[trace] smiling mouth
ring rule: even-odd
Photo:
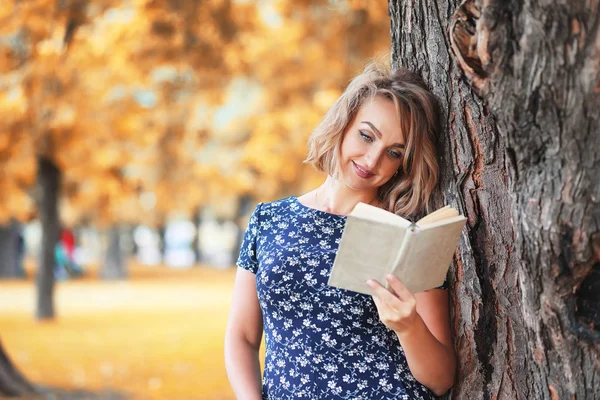
[[[362,178],[369,178],[375,175],[375,174],[368,170],[360,166],[353,161],[352,162],[354,169],[357,175]]]

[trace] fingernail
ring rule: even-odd
[[[369,286],[373,286],[374,282],[373,284],[373,281],[370,279],[366,281],[366,284]]]
[[[391,280],[395,277],[391,274],[387,274],[386,277],[387,280]]]

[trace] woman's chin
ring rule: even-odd
[[[366,182],[366,180],[361,178],[354,177],[353,179],[347,179],[347,178],[343,180],[345,184],[345,185],[354,190],[359,191],[370,191],[374,190],[378,188],[374,183],[370,182]]]

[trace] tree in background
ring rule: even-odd
[[[121,258],[117,253],[119,224],[143,223],[160,228],[174,211],[193,215],[202,205],[238,204],[224,216],[238,220],[247,198],[271,198],[301,189],[319,177],[302,164],[307,136],[322,114],[367,57],[389,50],[389,23],[383,2],[349,2],[334,6],[328,1],[246,3],[218,1],[204,3],[156,1],[131,3],[112,0],[91,3],[83,1],[54,2],[40,0],[0,7],[4,40],[0,108],[7,132],[0,147],[8,196],[0,200],[0,218],[7,219],[36,209],[43,226],[42,262],[38,276],[38,319],[52,318],[53,254],[63,216],[68,215],[70,224],[85,221],[105,228],[110,237],[103,276],[114,277],[124,276]],[[153,197],[150,208],[140,207],[140,196]],[[254,97],[243,92],[254,87]],[[231,112],[230,106],[243,111]],[[234,104],[225,104],[228,96]]]
[[[54,250],[62,224],[89,223],[106,230],[109,244],[101,275],[112,279],[127,275],[118,248],[121,225],[140,223],[161,227],[173,211],[196,215],[201,207],[223,208],[221,214],[241,224],[253,201],[297,192],[322,177],[302,165],[308,134],[351,77],[369,57],[389,51],[389,24],[384,0],[342,2],[285,0],[261,3],[225,1],[195,2],[101,0],[96,2],[36,0],[25,2],[14,0],[0,4],[0,191],[0,222],[7,223],[13,218],[24,222],[36,214],[42,223],[42,258],[37,270],[37,319],[54,318]],[[32,390],[0,350],[0,393],[11,395]],[[0,249],[11,249],[12,234],[6,234]]]
[[[462,241],[452,276],[454,330],[459,359],[459,372],[453,398],[560,399],[564,398],[593,399],[600,391],[600,236],[599,227],[600,159],[597,151],[600,140],[600,19],[599,1],[573,1],[568,4],[550,0],[528,3],[517,1],[428,1],[417,3],[391,0],[393,64],[421,72],[441,101],[446,127],[441,143],[443,152],[441,192],[437,202],[451,203],[468,217],[468,231]]]

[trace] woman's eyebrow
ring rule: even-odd
[[[382,136],[381,132],[371,123],[372,122],[367,121],[360,121],[370,126],[371,128],[375,133],[380,140]],[[405,145],[400,143],[396,143],[391,146],[394,146],[404,148],[405,148]]]

